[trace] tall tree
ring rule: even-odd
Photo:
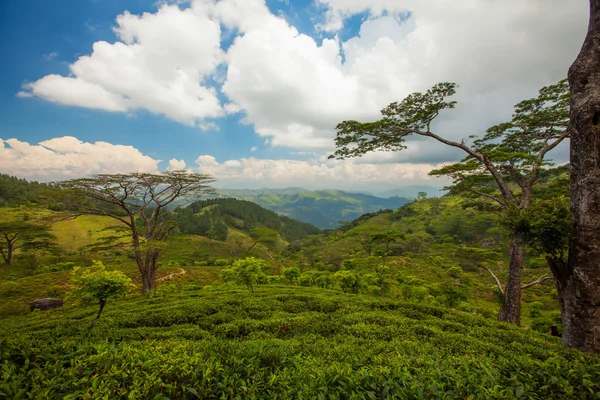
[[[170,171],[158,174],[141,173],[121,174],[104,174],[91,178],[76,179],[60,182],[61,186],[77,195],[84,195],[96,200],[98,206],[84,207],[80,213],[107,216],[115,219],[124,224],[130,231],[135,259],[142,278],[142,293],[146,294],[154,290],[156,286],[155,274],[158,267],[157,262],[165,242],[178,224],[172,210],[175,200],[210,193],[214,190],[206,184],[215,181],[210,175],[190,173],[183,171]]]
[[[445,138],[432,130],[432,123],[443,110],[455,108],[456,102],[447,99],[456,93],[456,84],[447,82],[439,83],[424,93],[413,93],[400,102],[392,103],[381,111],[383,118],[375,122],[344,121],[337,126],[336,145],[338,149],[330,158],[342,159],[362,155],[371,151],[400,151],[406,148],[405,138],[414,134],[433,139],[445,145],[460,149],[468,155],[459,162],[432,172],[433,175],[447,175],[453,179],[452,190],[487,201],[499,209],[513,207],[523,209],[529,206],[533,197],[533,187],[537,180],[541,168],[548,162],[544,160],[547,153],[569,136],[568,123],[569,96],[566,81],[562,81],[554,85],[542,88],[538,97],[520,102],[516,105],[512,120],[489,128],[483,137],[470,136],[459,142]],[[520,323],[521,276],[524,263],[524,244],[517,237],[510,245],[509,275],[506,287],[505,304],[499,316],[502,321]],[[474,139],[472,145],[467,144],[468,139]]]
[[[571,92],[570,119],[572,132],[570,156],[571,160],[571,219],[572,237],[569,248],[568,265],[560,271],[557,277],[563,296],[563,343],[567,346],[590,352],[600,353],[600,160],[600,0],[590,0],[590,16],[587,35],[577,58],[569,69],[568,78]]]

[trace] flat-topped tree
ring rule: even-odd
[[[38,250],[47,251],[51,251],[56,248],[54,235],[50,234],[50,227],[39,222],[33,223],[25,221],[11,221],[9,222],[0,223],[0,255],[6,266],[10,266],[13,260],[13,256],[17,250],[24,251]]]
[[[455,108],[456,102],[447,99],[456,93],[456,84],[447,82],[439,83],[424,93],[413,93],[400,102],[392,103],[381,111],[383,117],[379,121],[364,123],[356,121],[344,121],[337,126],[337,135],[335,139],[337,150],[330,158],[344,159],[363,155],[371,151],[401,151],[406,148],[405,138],[413,134],[430,138],[448,146],[462,149],[467,156],[459,162],[431,172],[432,175],[447,175],[453,179],[453,184],[449,189],[469,196],[497,209],[513,207],[523,209],[529,206],[533,198],[533,190],[541,168],[549,162],[544,157],[568,136],[569,95],[566,80],[554,85],[542,88],[538,97],[523,101],[516,105],[511,121],[491,127],[481,139],[471,135],[459,142],[447,139],[432,130],[432,123],[443,110]],[[524,244],[517,238],[511,243],[508,281],[506,287],[506,303],[498,318],[504,322],[520,323],[521,274],[524,263]],[[471,145],[467,144],[468,139],[474,139]]]
[[[214,192],[208,183],[215,182],[211,175],[192,173],[184,171],[169,171],[161,173],[102,174],[92,178],[73,179],[59,183],[61,187],[71,190],[77,195],[84,195],[96,200],[97,206],[84,207],[80,214],[90,214],[111,217],[124,224],[130,231],[136,262],[142,277],[142,293],[147,294],[156,288],[155,273],[158,267],[157,262],[165,242],[177,225],[177,218],[172,218],[174,201],[178,199],[195,197]]]

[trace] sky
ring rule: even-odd
[[[128,0],[1,0],[0,11],[0,172],[33,180],[54,181],[103,173],[154,172],[177,169],[212,174],[221,188],[305,187],[311,189],[329,188],[377,193],[416,184],[440,188],[448,181],[427,175],[431,169],[462,158],[463,153],[423,138],[410,138],[407,149],[397,153],[379,152],[343,161],[326,159],[335,151],[335,126],[343,120],[378,120],[382,108],[415,92],[421,92],[444,80],[459,84],[456,109],[446,111],[437,118],[432,130],[444,137],[457,140],[484,133],[488,127],[510,119],[514,103],[536,96],[538,89],[564,79],[584,40],[589,11],[587,0],[199,0],[184,1]],[[552,152],[555,162],[568,161],[568,143]]]

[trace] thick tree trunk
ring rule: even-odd
[[[499,320],[505,322],[520,324],[521,304],[521,278],[524,262],[524,248],[522,244],[515,241],[511,246],[510,252],[509,271],[508,281],[506,287],[504,295],[505,299],[504,305],[499,314]]]
[[[590,16],[588,32],[581,51],[569,71],[568,77],[571,91],[570,115],[571,125],[571,218],[572,236],[569,249],[568,278],[563,289],[564,310],[562,318],[563,322],[563,344],[584,351],[600,353],[600,0],[590,0]]]
[[[145,295],[152,295],[156,288],[156,281],[155,276],[156,278],[155,270],[150,268],[145,268],[147,269],[142,270],[142,293],[145,297]]]

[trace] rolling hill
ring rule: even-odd
[[[323,229],[337,228],[341,221],[350,221],[366,213],[374,212],[384,209],[395,209],[412,201],[412,199],[400,197],[383,198],[361,193],[353,193],[336,190],[328,190],[312,191],[300,188],[285,188],[287,189],[231,190],[219,189],[217,192],[219,197],[231,197],[251,201],[277,213],[300,221],[309,223]]]

